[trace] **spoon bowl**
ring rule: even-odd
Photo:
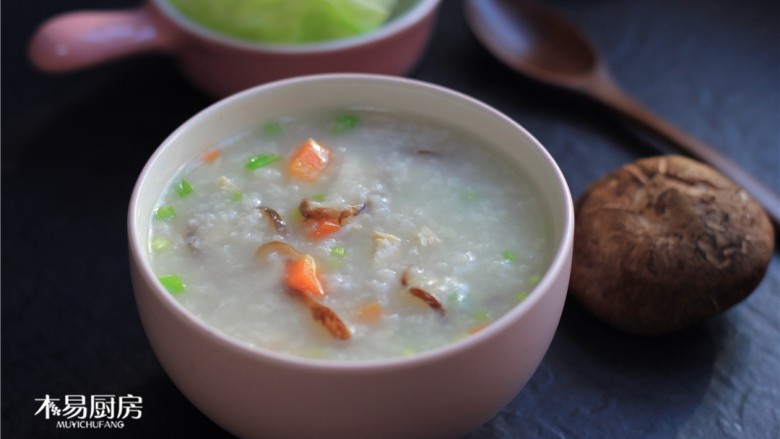
[[[481,41],[498,58],[504,63],[539,81],[552,82],[557,85],[574,78],[578,78],[592,74],[600,65],[599,59],[584,35],[570,25],[558,15],[550,15],[548,10],[539,4],[519,2],[467,1],[465,5],[470,26]]]
[[[612,78],[604,62],[595,48],[581,32],[558,13],[542,4],[531,0],[466,0],[463,5],[467,23],[479,41],[496,57],[512,69],[534,80],[584,95],[609,108],[630,121],[643,126],[676,147],[681,152],[710,165],[739,185],[764,207],[776,229],[780,231],[780,196],[720,152],[652,113],[622,90]]]

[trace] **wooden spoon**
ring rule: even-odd
[[[715,168],[741,186],[764,207],[772,221],[776,231],[780,231],[780,197],[734,162],[703,142],[685,133],[649,111],[623,91],[612,78],[596,50],[579,30],[550,8],[531,0],[465,0],[464,7],[466,20],[479,41],[497,58],[514,70],[540,82],[570,90],[586,96],[612,109],[629,120],[644,126],[675,146],[682,152]]]

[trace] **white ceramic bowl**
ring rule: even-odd
[[[467,96],[433,85],[396,77],[336,74],[305,77],[275,82],[242,92],[219,102],[190,119],[161,144],[141,173],[129,207],[129,242],[132,276],[138,309],[149,340],[164,369],[186,397],[207,416],[233,434],[243,437],[292,438],[430,438],[459,437],[490,419],[522,389],[540,363],[555,333],[565,300],[571,265],[574,220],[571,196],[561,172],[549,154],[527,131],[495,110]],[[151,213],[156,200],[177,171],[213,143],[264,120],[317,107],[333,107],[346,105],[367,105],[419,116],[459,128],[483,140],[484,147],[498,150],[540,190],[553,232],[554,257],[545,275],[527,299],[479,333],[457,342],[407,358],[349,362],[305,359],[254,348],[226,336],[196,319],[160,286],[151,268],[147,251]]]

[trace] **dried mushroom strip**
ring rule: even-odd
[[[433,295],[420,288],[414,287],[410,287],[409,291],[411,295],[418,298],[428,305],[432,309],[442,314],[446,314],[446,311],[440,301]]]
[[[446,310],[443,305],[436,296],[417,286],[411,285],[412,281],[409,269],[402,274],[401,283],[408,291],[411,295],[421,300],[433,310],[443,315],[446,314]]]
[[[343,207],[345,208],[316,206],[305,198],[299,205],[299,211],[304,218],[308,220],[331,220],[335,221],[340,225],[345,225],[352,218],[363,212],[366,207],[366,202],[358,205]]]
[[[306,304],[309,308],[313,319],[321,324],[331,335],[340,340],[348,341],[351,337],[351,333],[348,327],[335,311],[328,307],[311,299],[306,296],[302,296]]]
[[[275,210],[269,207],[263,206],[258,206],[256,209],[265,217],[267,218],[278,234],[279,233],[284,233],[286,230],[286,223],[281,215]]]
[[[199,254],[203,248],[203,241],[201,237],[198,232],[198,227],[194,224],[190,223],[187,227],[185,233],[184,240],[188,248],[192,254]]]
[[[267,258],[271,254],[279,254],[288,258],[299,258],[304,255],[291,245],[285,242],[279,241],[271,241],[264,244],[256,250],[255,255],[260,258]]]

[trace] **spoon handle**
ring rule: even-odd
[[[780,232],[780,196],[746,171],[733,161],[705,143],[675,127],[670,123],[656,115],[637,102],[611,81],[607,76],[599,79],[597,87],[590,87],[589,92],[591,97],[616,111],[630,120],[643,126],[677,147],[680,151],[711,166],[719,171],[745,190],[765,209],[774,225],[776,232]]]

